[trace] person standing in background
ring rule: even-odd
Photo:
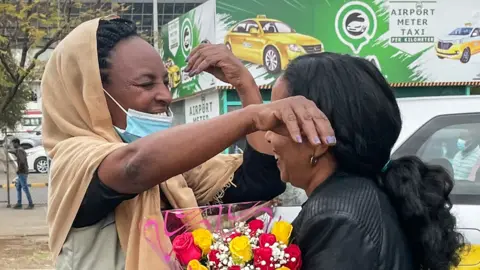
[[[25,209],[33,209],[34,205],[29,190],[27,181],[29,169],[27,159],[27,154],[20,144],[20,140],[16,138],[11,141],[14,148],[14,150],[10,152],[15,155],[17,160],[17,179],[16,183],[17,197],[17,203],[14,207],[14,209],[22,209],[22,188],[28,200],[28,207]]]
[[[474,171],[474,167],[480,159],[480,151],[479,142],[473,131],[469,130],[461,133],[457,141],[457,145],[458,153],[454,157],[452,163],[455,179],[462,180],[470,180],[470,174]]]

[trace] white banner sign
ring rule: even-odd
[[[177,53],[179,46],[180,37],[179,26],[179,19],[177,18],[168,23],[168,33],[169,47],[171,54],[175,57]]]
[[[203,94],[199,96],[185,100],[185,119],[186,123],[190,123],[209,119],[216,116],[220,115],[220,111],[219,92],[211,92],[213,93]]]

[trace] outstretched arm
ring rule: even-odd
[[[139,193],[149,189],[176,175],[183,173],[197,166],[211,158],[226,148],[240,138],[252,132],[271,130],[279,126],[286,126],[293,140],[299,137],[302,131],[312,144],[319,144],[318,137],[322,138],[322,143],[327,143],[326,138],[334,134],[330,126],[325,124],[326,121],[315,121],[323,118],[323,115],[313,102],[301,97],[292,97],[268,104],[254,105],[205,121],[179,126],[147,136],[114,151],[104,159],[99,168],[99,176],[105,184],[120,193]],[[299,117],[298,121],[292,118],[292,114],[300,115],[313,114],[312,118]]]

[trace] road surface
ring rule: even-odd
[[[47,187],[31,187],[30,190],[34,204],[47,204]],[[30,173],[28,179],[28,183],[32,184],[33,183],[48,183],[48,178],[46,174],[42,174]],[[16,188],[10,188],[10,202],[13,206],[17,201]],[[7,201],[7,188],[0,188],[0,203]],[[0,185],[6,185],[6,175],[0,170]],[[23,195],[22,203],[26,204],[28,203],[26,199],[25,195],[22,190],[22,197]],[[10,175],[10,181],[14,181],[15,175]]]

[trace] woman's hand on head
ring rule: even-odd
[[[315,103],[302,96],[295,96],[268,103],[270,104],[256,105],[258,110],[253,121],[256,130],[267,131],[271,130],[288,135],[296,142],[301,143],[302,137],[306,137],[312,145],[324,144],[327,145],[336,145],[336,140],[335,135],[329,120],[321,110],[317,107]]]
[[[205,71],[214,75],[217,79],[230,84],[236,88],[241,88],[243,84],[254,82],[253,76],[249,72],[248,70],[239,59],[235,57],[231,51],[223,44],[202,44],[195,48],[194,48],[187,59],[188,64],[185,71],[189,72],[189,76],[195,76]]]

